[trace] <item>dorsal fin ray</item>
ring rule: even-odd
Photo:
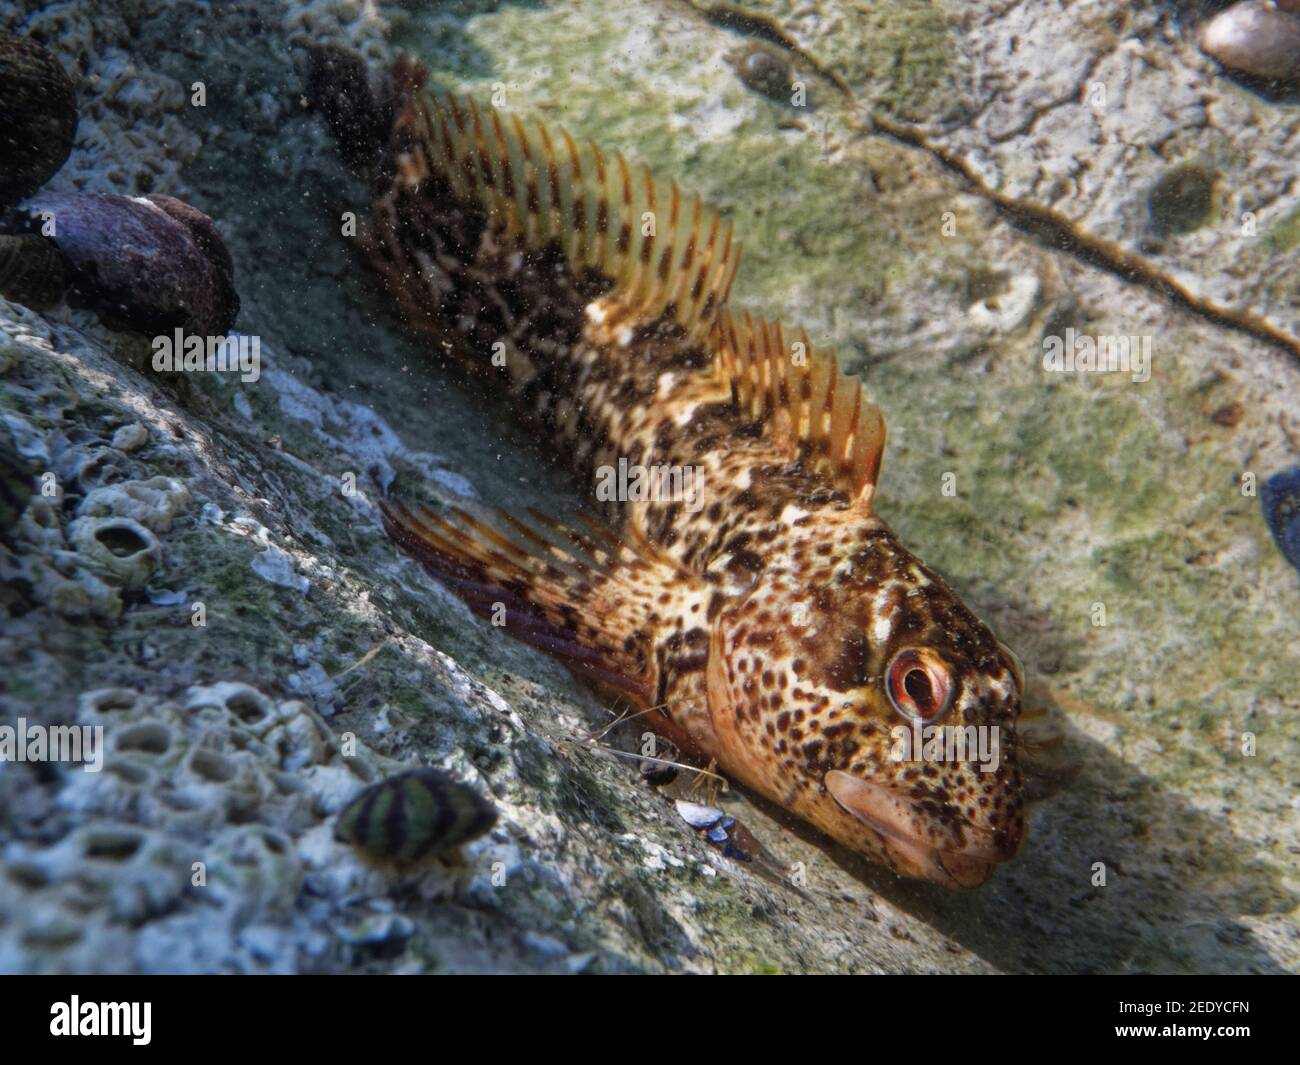
[[[814,348],[803,330],[791,341],[780,322],[755,318],[747,312],[737,317],[724,308],[719,314],[713,334],[714,368],[721,385],[729,390],[742,418],[762,423],[766,433],[787,446],[791,456],[819,473],[868,509],[876,486],[886,435],[885,421],[879,407],[865,395],[858,377],[840,373],[834,350]]]
[[[401,119],[414,134],[410,150],[399,163],[400,176],[413,184],[435,172],[448,182],[457,196],[480,206],[503,223],[509,236],[536,250],[557,242],[575,274],[596,269],[613,283],[605,298],[616,306],[615,317],[626,323],[650,323],[667,314],[695,344],[705,344],[728,294],[739,260],[740,246],[732,240],[731,225],[697,196],[685,196],[674,183],[657,179],[643,166],[632,166],[620,153],[609,159],[596,145],[575,140],[568,132],[491,108],[481,108],[471,99],[427,93],[415,97]]]

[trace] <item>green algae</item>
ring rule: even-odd
[[[1268,244],[1276,251],[1289,251],[1300,246],[1300,207],[1296,207],[1271,229],[1267,237]]]

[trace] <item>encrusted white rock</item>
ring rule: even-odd
[[[157,476],[145,480],[123,482],[96,488],[89,492],[77,508],[78,517],[114,516],[133,519],[155,532],[166,532],[171,528],[173,520],[190,502],[191,496],[187,487],[175,477]]]

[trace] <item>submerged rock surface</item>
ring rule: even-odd
[[[35,37],[81,77],[79,141],[49,189],[179,195],[217,221],[236,265],[242,333],[260,338],[260,376],[154,374],[147,337],[113,332],[85,311],[37,311],[0,300],[0,439],[35,493],[0,545],[0,718],[104,727],[104,771],[49,764],[0,764],[0,971],[1300,971],[1298,578],[1274,544],[1250,486],[1297,462],[1300,366],[1286,339],[1295,336],[1297,106],[1224,78],[1196,48],[1194,5],[1037,5],[1000,14],[982,4],[712,5],[481,2],[427,11],[343,0],[262,3],[254,10],[152,0],[31,4],[0,0],[0,26]],[[641,753],[635,726],[592,740],[616,712],[550,662],[481,623],[385,541],[371,498],[378,487],[562,511],[578,500],[490,396],[456,381],[405,334],[340,232],[366,200],[301,102],[307,44],[329,40],[381,62],[400,46],[428,61],[435,83],[504,99],[637,158],[731,212],[746,249],[733,300],[801,324],[861,370],[891,425],[878,509],[1024,659],[1033,703],[1059,708],[1073,780],[1034,809],[1026,850],[985,888],[961,895],[896,879],[733,790],[706,801],[752,833],[762,860],[729,858],[608,747]],[[333,838],[333,816],[370,781],[418,764],[435,764],[492,798],[500,819],[455,865],[405,883],[383,878]],[[1067,335],[1151,337],[1149,376],[1046,372],[1043,340]],[[804,110],[746,85],[730,58],[756,40],[782,51],[810,90]],[[1150,196],[1179,165],[1213,177],[1190,225],[1154,225]],[[1266,322],[1281,338],[1171,297],[1162,278]],[[1140,260],[1140,271],[1088,248],[1092,236]],[[1074,228],[1052,228],[1034,209],[1049,207]]]

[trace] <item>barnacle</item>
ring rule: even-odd
[[[87,517],[77,519],[68,526],[68,536],[88,565],[107,580],[131,589],[143,587],[161,562],[162,547],[153,533],[133,519],[120,517]]]

